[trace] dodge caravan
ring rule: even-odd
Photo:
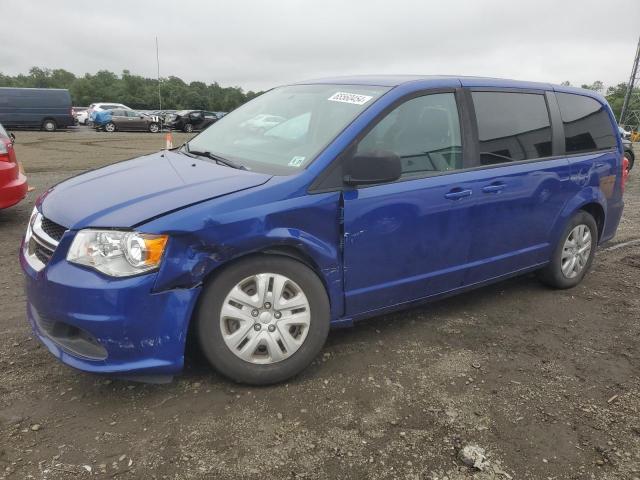
[[[234,380],[251,384],[280,382],[302,371],[320,351],[331,328],[533,271],[555,289],[577,286],[591,267],[597,245],[614,237],[622,212],[626,167],[614,117],[604,98],[595,92],[550,84],[467,77],[370,76],[324,79],[274,88],[222,118],[183,146],[115,164],[63,181],[40,196],[29,222],[19,258],[26,277],[27,315],[35,334],[60,361],[82,370],[115,375],[171,375],[182,370],[187,336],[195,336],[212,367]],[[282,119],[265,128],[252,128],[255,119],[267,116]]]

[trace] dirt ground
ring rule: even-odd
[[[189,357],[185,373],[164,386],[113,380],[76,371],[59,363],[32,336],[25,318],[25,302],[17,252],[35,197],[47,187],[81,171],[163,148],[163,136],[150,134],[108,134],[81,129],[65,133],[17,132],[17,152],[35,189],[21,205],[0,212],[0,479],[59,479],[106,478],[129,479],[348,478],[457,480],[462,479],[640,479],[640,242],[620,243],[640,239],[640,166],[633,173],[627,188],[625,213],[616,239],[599,251],[592,271],[581,285],[570,291],[553,291],[539,284],[532,274],[413,310],[380,317],[348,329],[333,331],[320,357],[305,373],[286,384],[257,389],[236,385],[216,375],[196,353]],[[462,464],[458,452],[468,444],[484,448],[487,459],[480,470]]]

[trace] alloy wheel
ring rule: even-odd
[[[584,269],[590,257],[592,246],[592,237],[590,228],[584,224],[580,224],[573,228],[567,237],[564,244],[561,257],[561,269],[564,276],[568,278],[574,278],[580,274]]]

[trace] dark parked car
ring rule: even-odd
[[[1,87],[0,92],[0,122],[8,128],[37,128],[50,131],[71,126],[75,123],[69,91],[65,89],[23,88],[13,88]]]
[[[122,131],[148,131],[155,133],[160,132],[160,120],[158,116],[152,115],[147,115],[133,110],[116,109],[105,112],[106,115],[102,121],[98,116],[94,121],[98,128],[108,132],[113,132],[117,130]]]
[[[624,152],[624,156],[628,159],[629,163],[628,170],[631,170],[633,167],[635,158],[635,154],[633,150],[633,145],[631,141],[627,139],[623,138],[622,139],[622,143]]]
[[[177,130],[181,130],[185,132],[191,132],[195,130],[202,130],[214,123],[220,118],[217,113],[213,112],[198,110],[183,110],[169,115],[166,118],[166,124],[172,129]]]

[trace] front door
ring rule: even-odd
[[[462,285],[470,242],[469,224],[473,202],[469,181],[473,172],[459,172],[463,167],[462,145],[456,96],[453,92],[427,94],[407,100],[384,117],[357,145],[357,152],[384,150],[396,153],[402,158],[402,179],[392,183],[344,191],[344,277],[347,315],[354,315],[451,291]]]

